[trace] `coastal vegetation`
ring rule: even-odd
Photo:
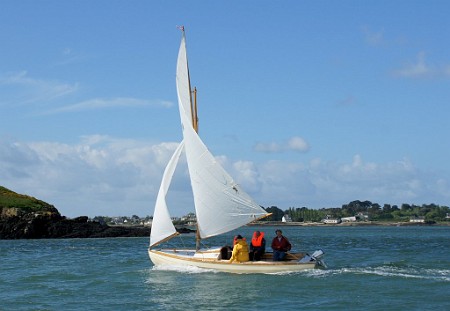
[[[381,223],[386,222],[407,222],[413,218],[423,218],[426,223],[445,222],[450,222],[450,208],[447,206],[441,206],[433,203],[419,205],[403,203],[399,206],[387,204],[382,205],[368,201],[355,200],[347,204],[343,204],[340,208],[326,208],[314,209],[306,207],[290,207],[284,210],[274,206],[263,208],[272,215],[260,221],[282,221],[282,218],[287,215],[292,222],[320,222],[326,218],[335,218],[337,219],[359,215],[361,220],[368,220]],[[66,217],[62,216],[54,206],[48,203],[27,195],[19,194],[4,187],[0,186],[0,219],[11,218],[23,218],[27,215],[33,214],[33,218],[50,217],[59,221],[63,221]],[[90,220],[93,223],[99,224],[103,226],[112,225],[142,225],[147,223],[151,223],[152,216],[141,217],[134,215],[130,217],[124,216],[119,217],[97,216]],[[195,214],[189,212],[188,216],[177,219],[174,218],[174,223],[181,225],[195,222]],[[74,222],[77,223],[84,223],[88,221],[87,217],[77,217]]]
[[[28,213],[32,212],[46,214],[59,214],[57,210],[54,206],[30,196],[17,193],[6,188],[0,185],[0,215],[5,215],[16,216],[24,213]]]
[[[330,208],[310,209],[306,207],[297,208],[291,207],[284,211],[275,206],[266,208],[266,211],[271,212],[272,216],[267,218],[267,221],[280,221],[284,215],[288,215],[293,222],[319,222],[326,217],[335,218],[341,218],[359,215],[372,221],[387,222],[399,222],[408,221],[412,218],[424,218],[426,222],[436,222],[449,221],[450,209],[448,206],[442,206],[434,204],[426,204],[418,205],[405,203],[400,206],[387,204],[381,205],[377,203],[373,203],[369,201],[364,201],[356,200],[344,205],[340,208]]]

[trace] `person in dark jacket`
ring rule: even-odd
[[[291,245],[287,238],[282,235],[282,231],[280,229],[276,229],[276,234],[277,236],[273,239],[271,247],[272,247],[273,251],[273,261],[281,261],[285,259],[288,251],[291,250]]]

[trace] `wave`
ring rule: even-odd
[[[374,275],[389,278],[421,279],[445,282],[450,282],[450,269],[436,269],[412,267],[401,267],[389,265],[382,265],[384,266],[372,267],[347,267],[335,269],[316,269],[297,271],[288,271],[272,273],[266,273],[265,275],[281,276],[294,275],[301,275],[305,277],[318,278],[325,278],[340,275]],[[179,272],[187,274],[212,273],[220,273],[219,271],[189,266],[169,266],[162,265],[158,266],[154,266],[150,269],[153,271],[170,271]]]
[[[314,277],[328,277],[337,275],[352,274],[358,274],[375,275],[385,277],[412,278],[415,279],[422,279],[446,282],[450,282],[450,270],[446,269],[431,269],[425,268],[405,267],[383,266],[377,267],[366,267],[344,268],[336,269],[316,270],[308,272],[307,276]]]
[[[153,266],[151,270],[154,271],[172,271],[190,274],[207,273],[219,273],[219,272],[215,270],[207,269],[191,266],[177,266],[163,265],[159,265],[157,266]]]

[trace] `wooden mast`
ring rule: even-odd
[[[198,124],[197,105],[197,90],[194,86],[194,90],[191,94],[191,107],[192,121],[194,130],[198,133]],[[199,231],[198,222],[197,220],[196,231],[196,250],[200,250],[200,243],[201,237]],[[192,96],[194,100],[192,102]],[[190,81],[189,84],[190,86]]]
[[[194,87],[194,91],[192,91],[190,79],[190,76],[188,62],[187,57],[186,55],[186,60],[188,79],[189,89],[190,99],[191,115],[192,125],[195,131],[198,133],[198,125],[197,106],[197,91],[196,87]],[[196,231],[196,250],[200,250],[200,240],[201,240],[198,226],[198,222],[197,220]],[[179,28],[183,33],[184,37],[185,35],[185,30],[184,26],[179,27]]]
[[[193,108],[191,103],[193,126],[196,132],[198,133],[198,123],[197,106],[197,90],[195,86],[194,88],[193,95]]]

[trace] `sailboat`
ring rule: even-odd
[[[289,253],[284,261],[272,261],[272,253],[266,253],[260,261],[235,262],[231,263],[225,253],[223,247],[203,248],[199,245],[201,240],[223,234],[270,215],[247,194],[233,179],[217,161],[198,135],[197,108],[195,94],[191,89],[186,48],[186,37],[184,27],[180,27],[182,35],[177,62],[176,82],[179,111],[183,135],[183,139],[169,161],[165,169],[155,205],[148,252],[150,259],[155,266],[188,267],[194,267],[223,272],[234,273],[272,273],[303,270],[316,268],[322,265],[321,256],[323,252],[319,250],[310,255],[306,253]],[[173,175],[183,151],[186,157],[193,195],[197,221],[196,240],[196,247],[191,249],[161,248],[161,244],[178,235],[171,218],[166,199]]]

